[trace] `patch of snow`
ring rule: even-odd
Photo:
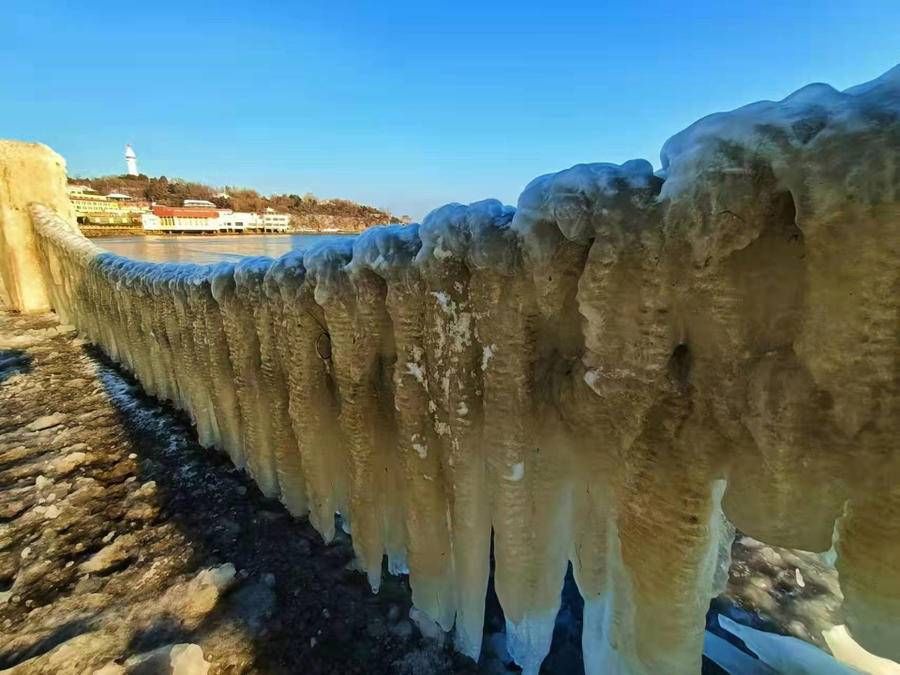
[[[483,347],[483,352],[482,356],[481,367],[482,371],[486,371],[488,364],[493,357],[497,348],[496,344],[491,344]]]
[[[797,675],[859,675],[859,671],[840,663],[833,657],[817,647],[796,638],[768,633],[739,624],[724,615],[718,615],[718,620],[721,627],[739,639],[763,662],[778,673]]]
[[[424,386],[426,385],[425,374],[425,369],[421,364],[413,362],[406,362],[406,374],[412,375],[420,384]]]
[[[525,472],[525,462],[518,462],[520,463],[513,464],[510,468],[510,473],[504,477],[507,480],[515,482],[521,481],[524,476]]]

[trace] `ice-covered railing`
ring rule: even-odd
[[[211,266],[148,264],[106,254],[38,205],[33,210],[54,308],[138,377],[148,391],[191,413],[202,443],[219,447],[294,514],[305,514],[327,540],[333,536],[336,511],[350,530],[360,565],[377,590],[385,555],[391,572],[408,571],[415,606],[453,634],[459,650],[478,657],[493,535],[496,590],[507,620],[508,651],[530,673],[547,654],[568,562],[585,601],[584,654],[588,673],[698,673],[707,603],[724,584],[733,527],[772,544],[837,554],[847,624],[858,642],[882,656],[900,658],[900,501],[898,379],[900,69],[873,82],[844,92],[812,84],[780,102],[763,102],[701,120],[666,143],[659,175],[644,161],[579,166],[531,181],[514,209],[492,200],[438,208],[416,226],[374,228],[356,237],[327,240],[305,251]]]

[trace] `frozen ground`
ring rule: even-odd
[[[409,617],[409,589],[406,579],[386,576],[378,595],[372,594],[364,576],[353,569],[351,544],[343,533],[327,546],[306,520],[293,521],[280,504],[264,498],[248,477],[233,468],[225,456],[200,448],[188,421],[143,395],[139,388],[51,316],[0,315],[0,671],[18,673],[138,672],[154,659],[181,664],[181,673],[412,673],[514,672],[504,648],[502,613],[490,588],[484,645],[479,667],[458,654],[425,627],[425,636]],[[775,672],[749,655],[742,642],[721,627],[717,612],[770,633],[790,635],[827,647],[821,633],[837,622],[840,599],[835,572],[818,556],[769,547],[741,536],[737,537],[727,593],[714,601],[708,620],[707,648],[721,660],[736,659],[737,672]],[[582,603],[569,577],[551,651],[542,670],[551,673],[579,673]],[[704,672],[725,672],[704,658]]]

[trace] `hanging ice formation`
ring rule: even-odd
[[[496,591],[507,618],[509,653],[530,673],[536,672],[549,646],[567,563],[585,600],[584,653],[588,673],[699,673],[706,607],[723,583],[733,527],[772,544],[825,552],[835,544],[849,630],[862,645],[881,656],[900,659],[900,474],[898,388],[900,69],[871,82],[843,92],[811,84],[780,102],[763,102],[702,119],[664,144],[659,174],[646,161],[583,165],[532,180],[513,209],[493,200],[439,207],[419,225],[373,228],[354,238],[329,239],[303,252],[212,266],[148,264],[108,255],[40,205],[32,210],[54,308],[138,378],[147,391],[191,413],[202,443],[220,448],[293,513],[303,515],[329,540],[337,511],[348,525],[361,568],[377,591],[385,555],[393,572],[408,571],[415,606],[453,635],[460,651],[478,658],[493,532]]]

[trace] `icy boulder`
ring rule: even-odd
[[[0,140],[0,305],[17,311],[32,312],[46,311],[51,305],[44,279],[40,272],[37,245],[27,207],[29,203],[38,202],[53,208],[66,224],[66,229],[74,230],[75,215],[66,191],[65,161],[49,148],[39,144]]]

